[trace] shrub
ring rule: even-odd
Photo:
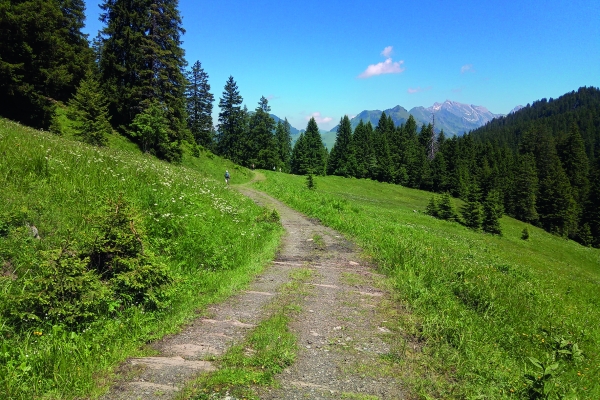
[[[63,248],[42,252],[43,259],[33,274],[24,274],[18,278],[15,293],[9,294],[8,299],[10,306],[6,311],[6,317],[15,326],[25,327],[42,322],[61,322],[71,327],[94,320],[97,316],[106,312],[110,297],[110,292],[107,286],[101,282],[100,277],[93,271],[88,270],[89,258],[79,256],[70,243],[64,243]]]

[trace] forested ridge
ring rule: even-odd
[[[361,123],[353,132],[345,116],[340,123],[336,143],[331,152],[326,173],[372,179],[440,193],[449,193],[468,202],[462,213],[464,223],[468,226],[472,225],[470,210],[482,208],[478,213],[485,213],[486,202],[493,201],[497,210],[500,205],[506,214],[541,227],[550,232],[576,240],[585,245],[600,246],[600,164],[598,154],[600,147],[600,89],[584,87],[553,100],[539,100],[508,116],[495,119],[484,126],[461,137],[446,138],[443,131],[436,135],[431,124],[417,129],[414,119],[410,118],[405,124],[396,127],[385,112],[376,127]],[[476,220],[472,227],[477,229],[482,226]],[[435,203],[431,214],[436,214]]]

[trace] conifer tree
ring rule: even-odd
[[[458,221],[458,216],[453,205],[451,197],[449,193],[445,191],[442,195],[439,201],[438,206],[439,213],[438,214],[439,218],[442,219],[452,221]]]
[[[292,148],[291,127],[289,123],[286,118],[283,123],[280,119],[278,122],[275,131],[275,144],[278,155],[278,164],[284,172],[290,172],[291,168],[291,158]]]
[[[461,209],[461,212],[465,226],[472,229],[477,230],[481,229],[482,225],[483,217],[483,211],[482,206],[480,200],[480,194],[479,190],[476,186],[472,185],[469,190],[465,203]]]
[[[304,132],[301,132],[293,147],[290,162],[290,167],[291,173],[301,175],[306,173],[306,169],[307,159],[306,161],[307,147]]]
[[[208,75],[202,67],[200,61],[196,61],[186,76],[188,83],[186,90],[187,110],[187,125],[196,143],[206,148],[211,149],[214,144],[214,133],[212,115],[214,96],[210,91],[211,88],[208,82]]]
[[[404,155],[404,159],[401,164],[405,165],[407,177],[406,185],[412,188],[419,188],[420,186],[422,175],[422,171],[425,160],[425,148],[420,145],[417,132],[417,125],[414,117],[410,115],[404,126],[405,148]]]
[[[143,0],[105,0],[101,7],[103,11],[101,19],[106,25],[102,32],[104,38],[101,46],[102,52],[100,61],[101,79],[108,97],[111,102],[110,111],[113,123],[123,131],[128,132],[128,126],[134,119],[136,115],[148,109],[151,104],[158,104],[168,122],[166,139],[170,143],[162,149],[155,149],[157,154],[162,154],[170,160],[178,160],[181,156],[180,142],[184,138],[186,129],[185,78],[183,69],[186,64],[182,47],[181,36],[184,32],[178,9],[178,0],[157,0],[150,2]],[[140,142],[146,139],[137,137]],[[166,154],[164,148],[170,149]]]
[[[437,218],[439,217],[439,211],[438,202],[435,197],[436,196],[431,196],[431,197],[426,207],[426,214],[434,217]]]
[[[365,123],[361,120],[355,129],[352,142],[356,161],[356,168],[355,177],[360,178],[367,178],[372,176],[372,168],[374,156],[372,139],[373,133],[373,129],[370,122]]]
[[[389,143],[389,138],[394,127],[392,122],[390,127],[390,121],[384,111],[381,116],[378,124],[374,131],[373,140],[373,146],[376,163],[376,167],[372,178],[382,182],[392,182],[394,178],[394,170]]]
[[[336,140],[334,145],[328,158],[327,169],[327,174],[349,177],[354,176],[356,167],[356,160],[354,154],[354,147],[352,141],[352,130],[350,120],[346,114],[345,116],[340,119],[337,131]]]
[[[220,109],[219,118],[217,149],[219,154],[235,162],[242,163],[242,149],[245,147],[244,142],[243,117],[241,106],[243,99],[239,93],[237,85],[232,76],[230,76],[227,81],[221,98],[219,104]]]
[[[307,125],[306,130],[297,141],[294,147],[292,159],[292,172],[296,174],[307,174],[324,175],[327,159],[327,151],[323,143],[316,121],[311,117]]]
[[[558,157],[553,157],[546,171],[540,180],[537,202],[541,225],[545,230],[562,236],[566,236],[576,232],[576,215],[575,204],[571,195],[571,188],[568,179],[561,166]]]
[[[98,146],[103,146],[107,144],[108,140],[107,135],[111,133],[112,129],[109,122],[110,118],[108,114],[108,103],[100,87],[99,83],[90,71],[86,78],[81,83],[74,97],[69,101],[70,111],[69,117],[75,121],[75,130],[84,142]]]
[[[522,221],[534,224],[538,221],[538,215],[536,207],[536,195],[538,188],[538,180],[535,165],[534,157],[530,152],[520,156],[518,155],[514,181],[511,192],[511,204],[513,211],[513,216]]]
[[[431,164],[432,174],[432,190],[436,192],[443,192],[448,191],[449,187],[449,180],[447,170],[447,165],[444,153],[442,151],[438,151],[435,156]]]
[[[571,185],[573,198],[576,204],[576,219],[581,219],[585,204],[588,197],[589,189],[589,161],[585,151],[584,143],[576,123],[572,122],[570,126],[568,134],[564,143],[561,147],[561,158],[563,167]]]
[[[501,197],[499,192],[495,190],[491,190],[487,195],[483,205],[483,211],[482,228],[484,232],[498,235],[502,235],[501,227],[499,221],[502,216],[504,211]]]
[[[0,115],[36,128],[48,129],[54,113],[54,100],[66,101],[71,97],[94,60],[85,35],[81,31],[84,25],[85,15],[85,6],[83,0],[65,0],[57,1],[35,0],[5,1],[0,4],[0,83],[0,96],[3,100]]]
[[[270,115],[270,107],[266,98],[262,96],[256,109],[254,114],[249,118],[249,137],[247,140],[247,153],[244,157],[245,164],[248,165],[248,160],[253,160],[258,168],[270,169],[277,166],[279,159],[274,137],[275,121]]]

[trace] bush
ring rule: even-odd
[[[98,315],[106,313],[108,304],[110,300],[110,290],[101,282],[100,278],[95,272],[88,269],[89,258],[79,256],[69,243],[65,243],[63,247],[59,249],[42,252],[43,259],[38,266],[34,276],[25,274],[18,278],[17,292],[8,295],[9,306],[6,311],[6,317],[15,326],[25,327],[42,322],[61,322],[68,326],[72,327],[94,320]]]

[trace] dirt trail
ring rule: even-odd
[[[189,379],[204,371],[214,370],[215,366],[206,360],[222,354],[234,343],[241,341],[251,329],[264,318],[263,308],[276,297],[278,288],[290,280],[289,275],[294,268],[310,268],[316,272],[308,283],[312,289],[302,305],[302,311],[290,327],[298,338],[299,351],[297,361],[279,376],[277,388],[261,389],[260,398],[265,399],[329,399],[333,398],[392,399],[404,398],[402,386],[381,356],[390,352],[387,336],[391,333],[384,326],[385,313],[380,311],[387,295],[376,288],[377,273],[361,262],[354,246],[334,231],[306,217],[263,193],[242,185],[235,188],[252,199],[258,204],[278,211],[286,232],[277,258],[245,291],[209,308],[209,316],[195,321],[178,334],[169,336],[151,346],[159,351],[159,356],[128,360],[121,368],[128,379],[114,385],[104,399],[172,399]]]

